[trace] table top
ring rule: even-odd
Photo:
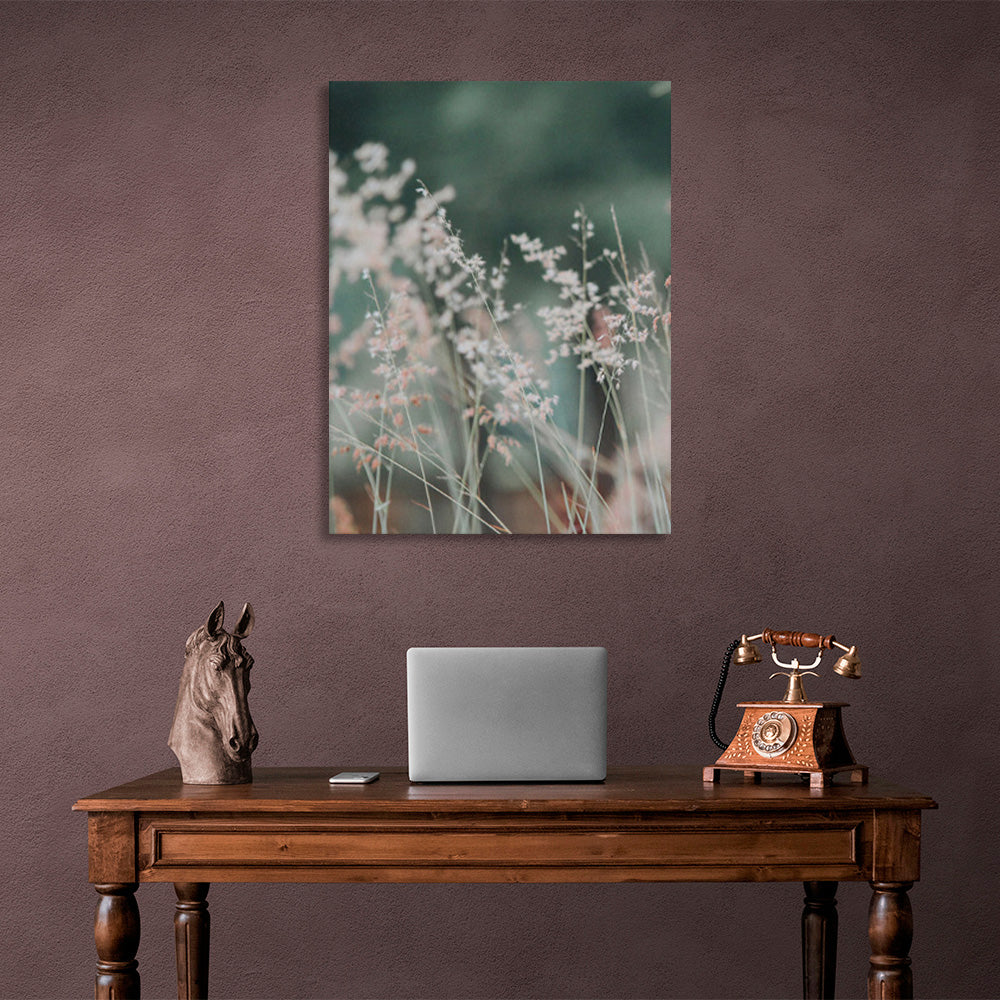
[[[72,809],[90,812],[226,812],[253,813],[474,812],[679,812],[686,813],[760,811],[846,812],[869,809],[918,810],[938,808],[932,798],[876,779],[866,784],[841,783],[815,790],[791,775],[765,776],[760,784],[743,783],[741,775],[724,775],[721,783],[704,783],[700,766],[637,766],[610,768],[605,782],[577,783],[498,783],[434,784],[410,783],[405,767],[377,768],[367,764],[329,767],[253,768],[254,782],[242,785],[184,785],[178,768],[167,769],[80,799]],[[329,785],[330,775],[347,770],[381,770],[380,779],[367,785]]]

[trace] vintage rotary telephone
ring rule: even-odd
[[[801,679],[807,674],[814,676],[825,650],[836,647],[844,652],[832,667],[835,673],[850,679],[860,678],[860,663],[855,646],[849,648],[836,641],[833,635],[765,629],[759,634],[734,640],[727,650],[709,718],[709,730],[712,739],[724,752],[713,766],[704,768],[704,781],[719,781],[721,770],[742,770],[746,778],[759,783],[762,772],[787,773],[808,776],[812,787],[827,785],[836,773],[850,772],[852,782],[867,782],[868,768],[855,762],[843,731],[841,712],[845,702],[807,702]],[[759,638],[770,645],[772,658],[777,665],[788,669],[770,675],[788,677],[786,692],[781,701],[739,703],[745,715],[731,744],[724,743],[716,734],[715,721],[731,662],[741,665],[760,663],[762,657],[752,642]],[[778,659],[776,649],[780,645],[818,649],[815,661],[803,667],[794,657],[789,664]]]

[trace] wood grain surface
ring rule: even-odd
[[[176,767],[80,799],[72,808],[87,812],[154,811],[160,812],[323,813],[370,812],[376,804],[387,812],[422,812],[428,809],[460,809],[471,812],[621,811],[658,812],[679,808],[690,812],[816,809],[816,792],[792,778],[747,787],[740,783],[704,784],[700,766],[611,767],[605,782],[533,784],[482,783],[460,784],[411,784],[404,768],[336,764],[327,767],[255,768],[253,784],[234,786],[183,785]],[[831,785],[820,792],[824,808],[835,810],[866,808],[917,810],[937,808],[931,798],[875,779],[863,786]],[[341,770],[381,770],[380,780],[366,786],[329,785],[327,778]]]

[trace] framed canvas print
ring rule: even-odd
[[[330,532],[370,534],[666,534],[671,528],[670,151],[670,84],[665,82],[332,82],[330,86],[329,196]]]

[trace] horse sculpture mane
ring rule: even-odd
[[[185,646],[185,661],[168,745],[179,760],[183,782],[198,784],[236,784],[252,782],[251,756],[258,743],[258,735],[250,714],[247,699],[250,687],[249,674],[254,659],[243,647],[242,640],[250,634],[254,623],[253,608],[247,603],[232,634],[223,631],[224,605],[221,600],[205,623],[192,633]]]

